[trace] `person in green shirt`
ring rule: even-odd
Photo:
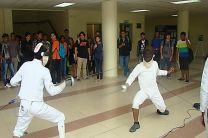
[[[186,81],[184,82],[189,83],[189,55],[190,57],[189,53],[189,49],[191,46],[191,44],[187,37],[185,32],[181,32],[180,35],[180,41],[179,39],[176,46],[177,48],[177,55],[179,62],[181,72],[181,76],[178,80],[182,81]]]

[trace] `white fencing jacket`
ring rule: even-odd
[[[126,82],[129,86],[131,85],[136,78],[138,78],[139,86],[140,84],[140,89],[145,92],[147,92],[154,93],[155,91],[155,90],[159,92],[157,84],[156,77],[159,75],[167,75],[167,71],[164,70],[160,70],[156,61],[153,61],[153,62],[150,68],[146,68],[143,63],[144,62],[142,62],[135,67],[129,76]]]
[[[30,61],[23,64],[15,75],[11,80],[10,82],[12,86],[16,86],[17,85],[21,82],[21,86],[20,88],[19,95],[20,99],[31,101],[43,101],[43,89],[45,85],[45,87],[49,94],[53,96],[54,95],[58,94],[64,89],[66,85],[65,82],[58,86],[54,86],[54,85],[52,82],[51,76],[49,70],[45,67],[42,65],[42,61],[35,59],[32,61]]]
[[[208,60],[206,60],[206,61],[203,72],[201,81],[200,96],[200,108],[201,112],[205,112],[205,111],[208,107]]]

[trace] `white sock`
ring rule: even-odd
[[[65,138],[65,127],[64,120],[60,121],[59,120],[58,124],[59,138]]]

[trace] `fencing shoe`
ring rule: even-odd
[[[194,103],[193,106],[196,110],[200,110],[200,103]]]
[[[158,110],[157,108],[157,113],[160,115],[169,115],[169,111],[167,110],[163,111],[165,112],[160,112],[159,108]]]
[[[69,86],[73,86],[74,84],[74,78],[71,76],[70,76],[65,80],[68,87]]]
[[[133,126],[129,129],[129,132],[135,132],[138,128],[139,130],[140,126],[139,122],[134,122]]]

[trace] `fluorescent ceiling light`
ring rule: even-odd
[[[170,15],[174,17],[175,17],[179,16],[176,14],[174,15]]]
[[[70,6],[76,4],[74,3],[62,3],[54,6],[55,7],[65,7]]]
[[[151,10],[133,10],[135,11],[130,11],[133,12],[146,12]]]
[[[178,4],[184,4],[191,3],[200,2],[200,0],[182,0],[184,1],[179,1],[171,2],[169,3]]]

